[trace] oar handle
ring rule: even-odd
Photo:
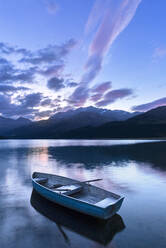
[[[62,186],[67,186],[73,184],[71,185],[75,184],[73,185],[77,184],[81,184],[94,182],[99,181],[104,179],[91,179],[93,180],[88,180],[80,182],[73,183],[64,185],[59,185]],[[53,185],[50,187],[51,189],[55,187],[55,191],[70,191],[70,189],[59,189],[54,186],[58,186],[57,185],[56,183],[55,185]]]
[[[70,189],[55,189],[55,191],[70,191]]]
[[[104,179],[93,179],[91,180],[83,181],[80,183],[88,183],[102,180]]]

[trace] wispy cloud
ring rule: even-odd
[[[61,75],[64,69],[65,65],[63,63],[61,64],[54,64],[49,66],[49,65],[43,68],[38,70],[38,73],[49,78],[51,77],[55,77],[56,75],[56,77]]]
[[[32,53],[32,52],[27,53],[27,52],[25,53],[23,58],[19,61],[29,63],[34,65],[43,64],[52,64],[56,61],[57,62],[62,62],[65,56],[68,55],[71,50],[76,46],[77,42],[73,39],[70,39],[63,44],[62,45],[52,44],[44,48],[38,50]]]
[[[57,91],[65,87],[64,83],[64,79],[60,78],[62,79],[55,77],[51,78],[49,81],[48,79],[47,85],[49,89]]]
[[[9,61],[7,59],[1,58],[0,61],[0,84],[12,84],[17,82],[22,83],[32,83],[34,78],[35,70],[37,68],[33,67],[30,67],[25,70],[22,70],[17,68]]]
[[[60,45],[54,44],[49,45],[43,48],[32,51],[24,48],[21,48],[0,42],[0,114],[11,117],[17,117],[22,116],[34,119],[40,111],[41,117],[59,110],[61,106],[60,101],[57,103],[53,97],[58,97],[56,93],[57,92],[62,89],[76,87],[77,83],[64,74],[64,69],[66,65],[66,58],[75,46],[77,42],[73,39],[69,39],[69,40]],[[36,92],[37,88],[44,93]],[[51,97],[46,99],[46,95]],[[40,84],[41,89],[38,88]],[[48,91],[49,88],[52,92]],[[42,90],[45,89],[45,92]]]
[[[119,35],[128,25],[134,16],[138,7],[142,0],[120,0],[116,1],[112,0],[107,0],[103,1],[97,0],[91,12],[86,25],[86,31],[93,30],[97,26],[96,30],[89,48],[89,53],[87,61],[85,65],[85,72],[82,77],[80,85],[81,89],[82,87],[88,88],[91,81],[94,80],[102,68],[103,61],[111,46],[115,40]],[[75,92],[72,96],[72,100],[75,96]],[[78,103],[78,98],[77,101]]]
[[[108,81],[106,82],[104,82],[99,84],[91,89],[91,91],[92,95],[91,95],[90,99],[92,102],[96,102],[100,100],[103,96],[105,93],[106,92],[111,89],[112,85],[112,82]]]
[[[101,20],[102,19],[103,13],[106,9],[107,3],[109,1],[105,0],[106,1],[100,0],[96,0],[93,6],[90,14],[87,21],[85,28],[85,33],[87,34],[94,30],[97,26]]]
[[[36,94],[30,94],[25,97],[18,99],[19,104],[13,103],[11,97],[11,96],[0,94],[0,98],[1,114],[7,117],[17,117],[22,116],[26,117],[33,118],[38,111],[35,107],[39,106],[41,98],[40,92]]]
[[[166,106],[166,97],[162,98],[161,98],[151,102],[144,104],[138,105],[133,107],[132,110],[137,111],[142,111],[140,112],[148,111],[148,110],[162,106]]]
[[[116,101],[120,99],[122,99],[133,94],[133,91],[130,89],[125,88],[123,89],[119,89],[110,91],[104,95],[104,96],[103,100],[100,101],[96,103],[96,106],[99,107],[107,106],[108,105],[115,102]]]
[[[93,88],[92,87],[92,92],[103,94],[104,93],[112,87],[112,82],[108,81],[106,82],[100,83],[100,84]]]
[[[106,10],[105,8],[101,9],[97,8],[96,15],[100,17],[102,11],[102,17],[101,22],[98,28],[90,45],[89,54],[89,56],[86,64],[85,67],[86,72],[83,76],[82,81],[87,82],[89,82],[94,79],[101,69],[102,68],[102,64],[104,57],[107,53],[111,46],[114,41],[118,36],[128,25],[134,16],[137,8],[141,1],[142,0],[122,0],[116,1],[110,0],[106,0],[105,6],[106,4],[107,8]],[[94,10],[92,10],[92,17],[94,14]]]
[[[56,14],[58,10],[58,6],[55,0],[44,0],[47,10],[50,14]]]
[[[1,85],[0,83],[0,92],[7,93],[13,93],[19,91],[26,91],[31,90],[29,88],[21,86],[15,87],[16,86],[6,85]]]
[[[41,111],[35,114],[35,120],[40,120],[46,118],[47,120],[48,116],[50,116],[55,113],[56,112],[54,112],[50,110],[45,110],[47,111]]]
[[[78,107],[83,106],[86,101],[89,97],[89,93],[90,91],[88,88],[79,86],[79,88],[78,86],[72,95],[68,100],[68,103],[72,104],[74,106]]]
[[[153,58],[156,59],[160,59],[164,57],[166,57],[166,47],[158,47],[156,48],[155,49],[153,54]]]

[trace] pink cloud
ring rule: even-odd
[[[48,67],[47,67],[44,69],[39,70],[38,73],[39,73],[44,76],[49,77],[53,77],[57,76],[56,77],[60,76],[62,72],[64,69],[65,65],[63,64],[59,65],[52,65]]]
[[[97,108],[98,107],[105,106],[109,104],[113,103],[118,100],[126,97],[133,94],[133,91],[130,89],[125,88],[123,89],[113,90],[108,92],[108,93],[105,94],[103,100],[100,101],[96,103]]]
[[[102,94],[98,93],[99,94],[92,95],[90,99],[90,100],[94,102],[98,101],[102,98]]]
[[[71,104],[77,107],[83,106],[86,101],[89,97],[89,90],[83,87],[79,86],[74,92],[68,101]]]
[[[101,22],[90,45],[89,54],[89,55],[85,68],[86,71],[82,78],[82,81],[87,82],[88,82],[94,79],[101,69],[104,56],[105,56],[113,42],[118,36],[128,25],[134,16],[137,8],[142,0],[121,0],[114,2],[116,1],[110,0],[106,0],[107,4],[107,9],[98,9],[98,15],[101,16],[101,11],[102,13],[102,17]],[[92,12],[92,17],[93,15],[93,10]]]
[[[46,8],[47,6],[47,11],[51,14],[56,14],[57,10],[58,10],[58,6],[55,0],[45,0]]]
[[[91,92],[94,93],[96,93],[91,96],[90,100],[94,102],[98,101],[102,98],[104,93],[108,91],[112,86],[112,82],[108,81],[106,82],[104,82],[91,89]]]
[[[166,48],[162,47],[159,47],[155,49],[153,54],[153,58],[162,58],[166,56]]]
[[[86,29],[87,31],[94,29],[97,25],[96,31],[93,38],[89,48],[89,53],[87,61],[85,65],[85,72],[81,79],[80,87],[85,90],[89,88],[89,85],[93,79],[94,80],[102,68],[103,60],[105,56],[109,50],[114,41],[119,35],[128,25],[134,16],[138,7],[142,0],[117,0],[119,1],[111,0],[105,0],[103,1],[97,0],[92,10],[87,22]],[[75,91],[71,97],[74,99]],[[84,104],[87,99],[84,99]],[[77,99],[78,104],[79,99]],[[103,2],[103,7],[102,5]]]
[[[101,19],[103,15],[103,12],[107,9],[106,6],[108,1],[106,0],[102,1],[104,0],[96,0],[93,6],[90,14],[85,27],[85,33],[88,33],[94,30],[97,26]]]
[[[112,84],[112,82],[108,81],[106,82],[104,82],[100,84],[93,89],[91,90],[94,92],[103,94],[104,93],[111,88]]]
[[[162,98],[161,98],[151,102],[144,104],[138,105],[133,107],[132,110],[137,111],[148,111],[148,110],[162,106],[166,106],[166,97]]]

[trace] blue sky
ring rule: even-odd
[[[135,110],[144,111],[166,104],[166,77],[165,73],[166,61],[166,33],[165,29],[166,23],[165,14],[166,0],[93,0],[89,1],[77,0],[6,0],[0,2],[0,97],[1,115],[11,117],[23,116],[34,119],[46,118],[58,111],[63,111],[79,107],[93,106],[111,109],[121,109],[129,111]]]

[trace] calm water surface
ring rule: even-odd
[[[166,248],[166,147],[166,142],[144,141],[132,141],[128,140],[124,141],[98,140],[93,141],[83,140],[1,140],[0,144],[0,248],[36,248],[71,247],[76,248],[80,247],[93,248],[105,247],[116,248],[149,248],[153,247],[162,248]],[[30,177],[33,171],[38,171],[57,174],[81,180],[86,180],[94,178],[103,178],[103,180],[94,184],[103,188],[125,196],[125,200],[116,218],[105,227],[102,228],[88,219],[78,217],[66,212],[56,206],[55,208],[47,202],[40,199],[32,193],[32,189]],[[99,237],[102,232],[106,242],[100,242]]]

